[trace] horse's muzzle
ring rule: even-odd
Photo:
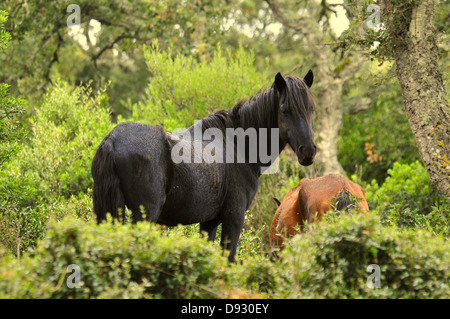
[[[316,148],[315,144],[311,144],[310,146],[305,147],[302,145],[299,147],[296,153],[297,156],[300,164],[303,166],[308,166],[312,164],[313,164],[317,148]]]
[[[305,161],[307,160],[303,161],[299,161],[299,163],[303,166],[309,166],[313,164],[314,160]]]

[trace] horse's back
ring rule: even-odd
[[[124,122],[118,124],[105,139],[111,139],[114,145],[114,149],[117,156],[123,156],[140,155],[147,158],[156,151],[164,150],[167,145],[167,137],[166,133],[162,127],[158,125],[151,125],[130,121]]]
[[[353,196],[356,200],[359,206],[359,211],[368,211],[369,209],[365,196],[364,191],[361,186],[351,181],[339,174],[330,174],[314,179],[303,178],[295,188],[291,189],[281,202],[272,221],[270,233],[270,241],[272,247],[282,247],[283,241],[283,237],[288,237],[294,235],[297,231],[303,227],[304,222],[310,223],[321,219],[325,213],[337,205],[337,201],[344,195]],[[345,208],[352,200],[350,200],[340,207]]]
[[[302,179],[299,184],[301,189],[299,194],[302,205],[304,208],[306,217],[310,223],[316,218],[321,218],[325,213],[336,205],[336,199],[342,194],[353,196],[358,205],[360,210],[364,211],[369,210],[364,191],[361,186],[351,181],[342,175],[340,174],[326,174],[328,175],[313,179]]]
[[[114,149],[114,160],[117,172],[119,176],[126,195],[132,200],[136,200],[134,194],[138,191],[159,186],[164,187],[168,180],[170,153],[167,146],[167,137],[165,131],[161,126],[151,125],[135,122],[124,122],[119,124],[111,131],[110,138],[112,141]]]
[[[139,204],[146,204],[146,197],[156,186],[163,185],[165,181],[164,174],[166,170],[167,152],[165,146],[165,134],[162,127],[133,122],[124,122],[117,125],[101,142],[92,161],[92,174],[94,181],[94,210],[99,222],[105,219],[107,211],[111,213],[114,218],[119,217],[119,210],[124,210],[125,205],[132,209],[134,219],[139,220],[143,218],[139,212]],[[148,173],[150,168],[157,166],[164,172],[152,176]],[[147,191],[145,195],[142,190]]]

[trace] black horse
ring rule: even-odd
[[[238,102],[230,111],[222,110],[196,123],[185,131],[178,133],[166,132],[161,126],[129,122],[120,123],[106,136],[97,149],[91,168],[94,181],[93,201],[95,214],[99,223],[106,218],[107,211],[115,218],[121,219],[126,205],[132,212],[132,218],[134,222],[144,219],[169,226],[200,223],[200,231],[207,232],[209,240],[214,240],[218,226],[222,224],[221,246],[230,251],[229,260],[233,263],[246,212],[256,193],[261,173],[272,161],[266,158],[250,158],[264,147],[277,157],[288,143],[294,150],[301,165],[312,165],[316,150],[313,140],[313,114],[315,106],[310,89],[313,82],[313,74],[311,69],[303,79],[293,76],[284,77],[278,72],[272,87],[261,91],[249,99]],[[205,134],[211,127],[228,138],[203,138],[199,140],[195,136],[195,131]],[[192,161],[180,160],[180,149],[187,153],[184,158]],[[201,152],[209,148],[209,156],[198,157]],[[256,133],[257,141],[251,139],[251,134],[246,134],[252,130]],[[245,142],[243,147],[235,142],[243,136]],[[236,134],[230,138],[227,134],[230,130]],[[264,136],[259,133],[266,129]]]

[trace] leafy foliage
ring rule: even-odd
[[[229,109],[241,99],[254,95],[261,88],[267,84],[267,73],[260,74],[253,66],[253,55],[244,51],[242,47],[236,51],[229,51],[225,57],[222,53],[220,47],[215,51],[212,59],[207,63],[199,63],[191,56],[176,54],[171,50],[161,51],[155,42],[151,48],[146,50],[145,55],[152,78],[146,91],[146,97],[144,102],[134,105],[131,119],[151,124],[158,124],[163,125],[165,129],[171,131],[178,128],[188,127],[194,124],[194,120],[199,120],[213,112],[224,109]]]
[[[281,298],[448,298],[450,294],[449,278],[450,248],[447,241],[424,230],[398,230],[393,227],[383,226],[375,215],[329,213],[322,222],[310,226],[308,231],[291,239],[288,247],[282,252],[280,261],[271,261],[262,255],[249,256],[240,263],[230,265],[217,247],[196,233],[186,237],[180,234],[182,227],[168,231],[158,226],[144,222],[124,225],[109,221],[98,225],[71,217],[59,222],[51,221],[48,233],[31,255],[23,258],[19,265],[13,256],[5,256],[0,261],[0,297],[5,298],[233,298],[263,297]],[[380,267],[380,288],[370,289],[367,285],[367,265],[375,264]],[[80,271],[80,286],[70,288],[69,283],[74,283],[73,273],[68,265],[76,265]]]
[[[380,208],[392,205],[403,203],[413,209],[420,209],[426,211],[430,211],[431,207],[440,197],[429,181],[426,170],[418,160],[410,164],[406,164],[394,163],[393,168],[388,170],[388,176],[381,187],[378,187],[376,183],[372,184],[373,188],[367,188],[367,196],[373,205]]]
[[[55,208],[62,205],[67,207],[66,201],[70,201],[71,196],[82,196],[92,185],[92,178],[90,172],[91,159],[94,155],[96,147],[111,129],[108,111],[106,107],[107,97],[103,90],[94,97],[89,86],[81,86],[74,89],[64,82],[60,82],[46,95],[43,103],[36,110],[36,114],[30,121],[31,131],[28,143],[23,145],[18,153],[6,163],[4,168],[0,173],[1,192],[0,197],[0,216],[2,220],[0,224],[0,242],[20,257],[20,253],[35,245],[36,241],[44,235],[46,221],[53,211],[58,214]]]
[[[22,105],[22,100],[8,96],[8,91],[9,85],[2,83],[0,85],[0,170],[4,163],[15,155],[19,151],[20,147],[19,143],[26,135],[26,131],[23,125],[19,122],[18,116],[23,112]]]
[[[415,144],[415,140],[403,109],[402,97],[399,85],[391,81],[385,85],[386,89],[374,98],[374,106],[366,112],[352,115],[345,115],[338,142],[338,158],[346,172],[358,174],[360,179],[369,182],[374,179],[381,184],[388,176],[388,171],[395,162],[404,163],[411,163],[419,159],[419,154]]]
[[[61,223],[51,223],[47,234],[31,257],[24,258],[20,267],[13,262],[9,265],[3,261],[1,266],[5,271],[1,271],[0,295],[4,298],[140,298],[209,298],[222,296],[219,278],[227,278],[222,269],[226,264],[226,259],[205,239],[196,237],[186,238],[173,233],[165,233],[159,228],[149,223],[143,223],[123,225],[109,222],[98,226],[92,223],[70,218]],[[67,267],[73,264],[79,266],[81,278],[80,288],[68,288],[69,273]]]
[[[23,174],[25,178],[30,176],[39,190],[37,195],[46,198],[54,196],[62,196],[69,197],[73,194],[77,194],[85,190],[92,185],[92,179],[90,175],[90,168],[91,160],[100,141],[104,138],[111,128],[107,106],[107,96],[103,91],[93,98],[90,86],[80,86],[73,90],[67,83],[61,82],[56,84],[46,96],[41,106],[36,109],[36,114],[31,120],[31,136],[30,145],[22,149],[15,162],[11,164],[10,174],[16,177]]]
[[[0,82],[4,81],[12,85],[13,93],[39,99],[49,84],[53,83],[58,77],[74,86],[95,79],[93,85],[95,90],[100,90],[109,79],[114,81],[108,92],[111,99],[112,109],[116,112],[124,112],[121,102],[129,99],[134,103],[138,100],[148,78],[148,74],[143,66],[142,52],[139,51],[142,44],[150,45],[155,38],[164,48],[174,47],[184,54],[191,54],[199,59],[209,57],[222,35],[221,23],[226,14],[227,5],[217,0],[184,1],[168,0],[158,1],[104,0],[95,2],[84,0],[77,1],[80,15],[80,28],[68,26],[67,21],[73,21],[72,12],[66,12],[72,1],[64,0],[47,1],[39,0],[20,4],[15,0],[3,0],[2,8],[10,12],[10,18],[6,26],[14,39],[12,43],[13,50],[0,55],[0,61],[7,66],[0,69]],[[92,19],[101,24],[102,31],[93,36]]]
[[[5,30],[4,25],[7,21],[7,18],[9,14],[8,12],[4,10],[0,10],[0,51],[2,51],[6,50],[9,46],[9,41],[11,38],[11,36],[9,32]]]
[[[8,95],[9,85],[5,83],[0,83],[0,169],[2,168],[3,164],[17,152],[20,147],[18,143],[27,134],[23,126],[18,119],[18,117],[23,111],[22,106],[23,100],[14,98]],[[9,46],[9,41],[11,37],[10,33],[4,30],[4,24],[7,20],[8,13],[4,10],[0,10],[0,52],[6,50]]]
[[[450,235],[450,204],[449,199],[439,194],[428,178],[426,170],[420,162],[416,161],[411,164],[406,164],[394,163],[393,168],[388,170],[389,175],[381,186],[374,180],[365,188],[369,206],[382,217],[381,221],[385,224],[394,225],[403,228],[421,228],[428,229],[436,233],[446,236]]]
[[[282,252],[282,268],[288,281],[287,297],[302,298],[438,298],[446,298],[450,297],[449,275],[448,271],[450,264],[450,249],[448,241],[422,230],[408,230],[398,231],[393,228],[382,226],[378,217],[358,214],[337,217],[329,214],[326,222],[316,224],[311,230],[294,238],[287,249]],[[366,272],[367,266],[376,263],[380,268],[380,288],[368,288],[367,281],[370,273]]]

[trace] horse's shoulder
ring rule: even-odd
[[[298,196],[298,194],[300,190],[300,184],[299,184],[295,187],[290,189],[286,195],[285,197],[289,198],[291,197]]]
[[[298,190],[297,190],[300,201],[306,201],[309,197],[314,195],[315,191],[315,188],[318,186],[317,179],[302,178],[297,186]]]

